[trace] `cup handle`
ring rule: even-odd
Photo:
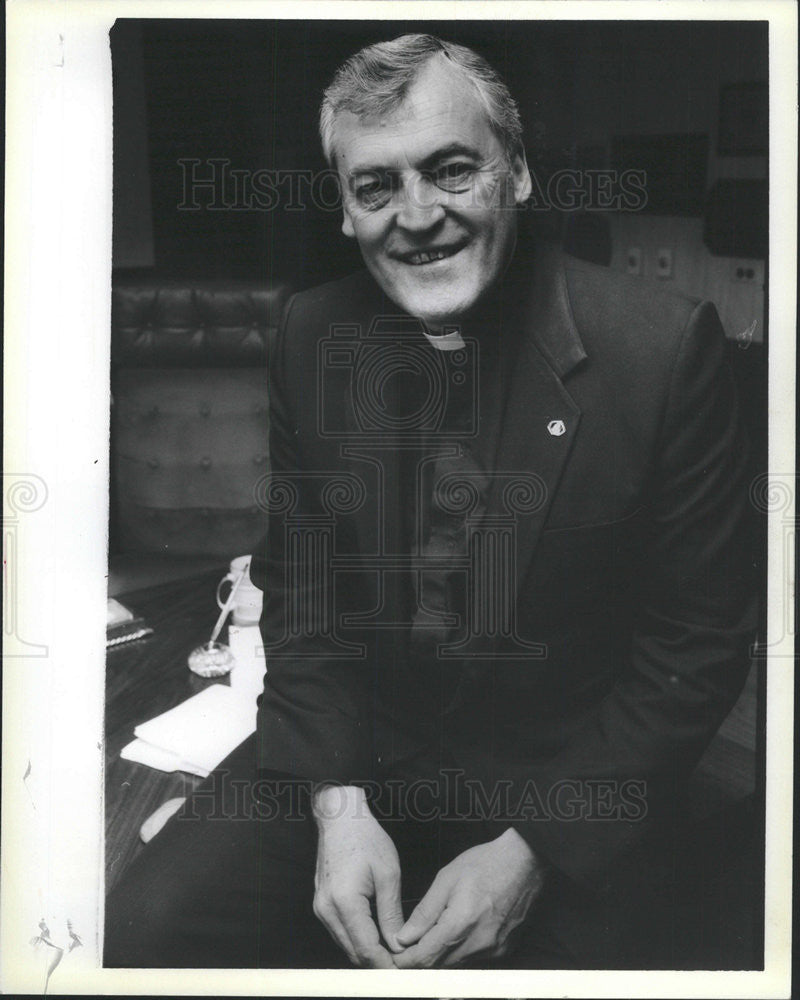
[[[221,592],[224,585],[229,582],[233,585],[236,579],[236,575],[230,572],[226,576],[221,579],[217,586],[216,593],[216,602],[219,608],[222,609],[226,603],[227,597],[224,601],[221,596]]]

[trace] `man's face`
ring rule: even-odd
[[[530,194],[530,180],[523,154],[511,162],[491,127],[477,92],[455,68],[436,56],[423,67],[399,109],[383,118],[363,120],[346,111],[337,116],[334,146],[342,187],[344,218],[343,232],[358,242],[367,267],[390,298],[409,313],[434,327],[457,320],[472,309],[502,274],[513,252],[516,236],[516,206]]]

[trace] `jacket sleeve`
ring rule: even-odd
[[[299,451],[298,423],[291,406],[289,384],[309,384],[308,374],[302,371],[301,351],[292,336],[294,298],[289,301],[269,352],[270,472],[262,495],[268,518],[267,534],[250,575],[264,590],[264,605],[260,625],[266,653],[267,672],[258,712],[259,763],[263,769],[317,782],[349,783],[365,766],[364,726],[365,662],[357,657],[345,658],[325,640],[326,617],[332,614],[327,584],[313,555],[289,541],[289,524],[303,516],[321,514],[318,475],[313,486]]]
[[[534,771],[537,788],[544,793],[560,782],[583,799],[591,781],[613,790],[598,815],[515,823],[517,830],[551,863],[576,880],[601,884],[612,870],[614,859],[672,821],[679,791],[736,699],[747,675],[756,617],[751,508],[748,497],[748,454],[721,327],[714,306],[703,302],[695,308],[682,335],[674,362],[654,460],[649,495],[646,542],[629,661],[621,665],[617,682],[579,733],[552,759]],[[625,789],[636,789],[636,801],[625,806]]]

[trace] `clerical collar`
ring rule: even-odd
[[[437,335],[433,335],[423,331],[426,338],[436,350],[447,351],[452,351],[464,348],[465,343],[459,330],[456,329],[444,334]]]

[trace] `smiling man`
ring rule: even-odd
[[[594,968],[682,967],[675,926],[703,933],[710,967],[717,961],[708,913],[676,911],[674,837],[685,817],[680,802],[686,779],[739,693],[747,670],[753,611],[747,544],[746,451],[718,319],[712,307],[522,241],[519,222],[531,187],[516,104],[495,71],[475,52],[427,35],[409,35],[359,51],[339,70],[324,97],[319,128],[325,153],[341,180],[344,235],[357,240],[367,270],[292,298],[270,355],[271,463],[269,536],[250,573],[266,592],[261,627],[269,666],[254,739],[249,740],[151,844],[111,898],[105,963],[126,965]],[[252,792],[245,812],[231,776]]]
[[[486,96],[477,89],[462,66],[444,56],[428,57],[408,84],[401,104],[386,114],[376,113],[371,92],[336,114],[337,91],[345,87],[344,79],[330,87],[323,113],[323,137],[326,153],[339,172],[343,196],[344,234],[357,240],[368,269],[394,303],[435,329],[445,323],[462,321],[499,279],[513,255],[517,228],[516,208],[530,196],[531,182],[521,142],[508,147],[489,121]],[[405,66],[405,76],[415,67],[411,60]],[[520,133],[518,117],[514,122],[517,139]],[[515,143],[513,134],[505,142]]]

